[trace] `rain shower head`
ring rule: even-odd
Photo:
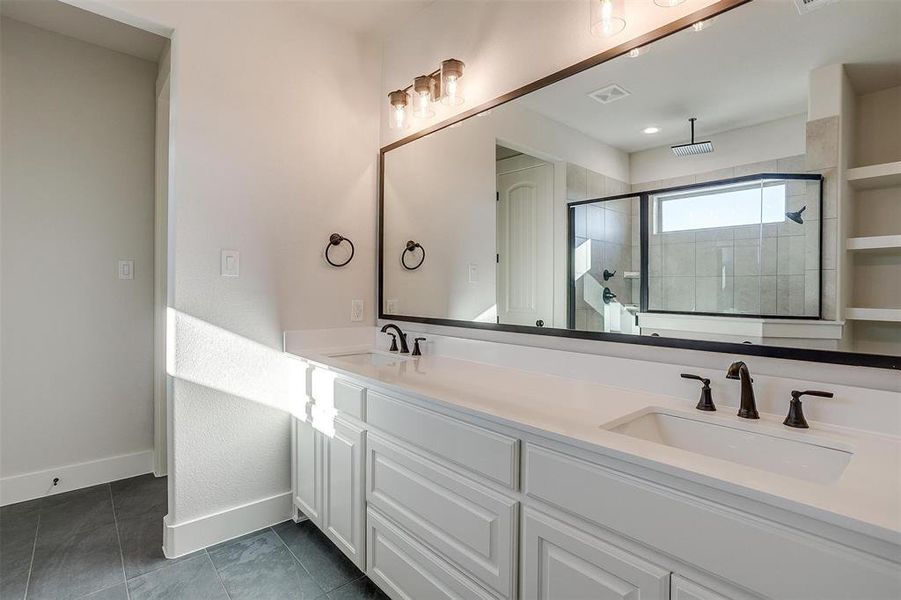
[[[803,224],[804,223],[803,219],[802,214],[806,209],[806,205],[797,211],[793,212],[786,212],[785,216],[792,221],[799,224]]]
[[[691,130],[691,142],[687,144],[677,145],[670,147],[675,155],[681,157],[699,155],[713,152],[714,148],[711,141],[695,142],[695,134],[694,129],[696,118],[689,118]]]

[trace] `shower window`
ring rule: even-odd
[[[819,175],[768,175],[647,193],[648,226],[646,252],[646,311],[736,316],[818,318],[820,314],[820,222],[819,218],[821,183]]]
[[[695,231],[707,229],[782,222],[785,217],[786,194],[787,186],[785,181],[760,181],[751,183],[706,187],[686,192],[663,193],[652,196],[656,217],[656,232]]]

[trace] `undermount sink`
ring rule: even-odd
[[[735,426],[652,410],[618,425],[604,427],[613,432],[683,450],[744,465],[779,474],[820,483],[828,483],[838,480],[849,463],[853,453],[851,449],[840,444],[820,439],[799,440],[776,430],[765,430],[766,425],[756,421],[748,425],[739,424]],[[752,427],[760,427],[760,431],[752,431]]]
[[[358,365],[369,365],[378,367],[395,365],[410,359],[409,357],[400,355],[369,351],[352,353],[331,355],[331,357],[339,360],[345,362]]]

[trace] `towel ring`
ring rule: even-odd
[[[425,251],[422,245],[412,240],[408,240],[400,258],[405,269],[412,271],[418,269],[423,263],[425,259]],[[421,252],[421,257],[419,261],[415,266],[411,266],[406,263],[406,256],[407,252],[413,253],[418,248]]]
[[[348,264],[353,259],[355,251],[354,245],[351,240],[337,233],[333,233],[330,235],[329,242],[325,249],[325,257],[327,262],[334,267],[342,267]],[[346,241],[350,247],[350,256],[343,263],[336,263],[331,260],[329,253],[330,249],[334,246],[337,246]]]

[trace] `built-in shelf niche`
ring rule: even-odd
[[[882,74],[880,83],[875,77],[860,79],[854,77],[854,66],[845,67],[856,91],[851,111],[842,117],[851,119],[853,143],[846,158],[848,167],[844,173],[847,197],[842,218],[846,224],[844,228],[844,275],[849,283],[844,301],[843,317],[854,325],[847,329],[851,337],[848,344],[855,351],[901,354],[901,132],[901,87],[896,70],[888,68]]]
[[[852,168],[847,171],[847,179],[850,185],[855,189],[878,189],[901,186],[901,161],[885,163],[860,167]]]

